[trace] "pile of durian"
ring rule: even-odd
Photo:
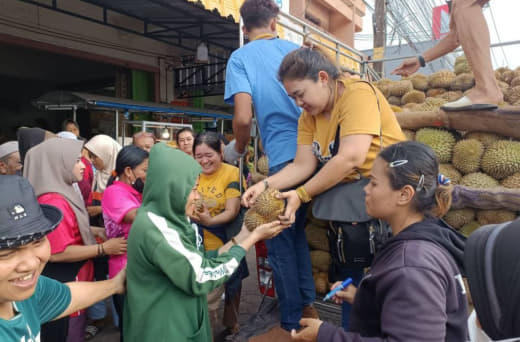
[[[453,71],[447,70],[442,70],[434,73],[428,76],[420,73],[417,73],[409,77],[404,77],[399,81],[394,81],[387,79],[383,79],[373,83],[385,96],[395,112],[408,111],[416,112],[435,111],[439,109],[443,104],[457,100],[463,96],[470,92],[475,83],[474,77],[470,65],[464,55],[456,58]],[[495,75],[498,85],[504,94],[504,104],[520,106],[520,66],[514,70],[506,68],[500,68],[495,71]]]
[[[520,141],[515,141],[509,138],[490,133],[478,132],[470,132],[464,133],[437,128],[421,128],[415,132],[410,130],[403,130],[409,140],[414,140],[429,145],[438,157],[440,164],[440,172],[449,178],[452,183],[472,188],[489,188],[502,187],[512,189],[520,189]],[[466,235],[468,235],[481,225],[506,222],[516,219],[518,213],[504,209],[494,210],[476,210],[472,208],[465,208],[461,209],[450,210],[444,218],[446,222]]]
[[[310,250],[313,277],[317,294],[318,293],[325,294],[330,290],[330,286],[328,274],[331,262],[330,251],[327,233],[328,227],[327,221],[319,220],[313,217],[309,206],[309,208],[307,215],[305,231],[307,240]]]

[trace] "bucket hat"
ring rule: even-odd
[[[8,249],[18,247],[40,239],[57,227],[63,217],[62,212],[57,208],[51,205],[39,204],[37,200],[32,187],[28,180],[19,176],[3,175],[0,179],[0,249]]]

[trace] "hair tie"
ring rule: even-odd
[[[451,184],[451,180],[447,177],[442,174],[439,174],[438,177],[438,184],[443,185],[449,185]]]
[[[418,184],[416,188],[417,193],[418,192],[422,190],[424,186],[425,176],[422,174],[421,174]]]
[[[111,173],[111,174],[115,179],[118,175],[117,173],[116,170],[113,170]]]

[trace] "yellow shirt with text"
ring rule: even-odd
[[[300,116],[298,128],[298,144],[305,145],[312,145],[314,155],[322,165],[330,160],[338,127],[340,137],[352,135],[372,135],[373,139],[364,163],[358,170],[364,177],[369,176],[372,165],[381,149],[379,136],[381,127],[383,142],[383,148],[406,139],[388,102],[379,90],[374,87],[381,109],[381,113],[379,112],[375,94],[370,84],[354,79],[342,78],[338,80],[345,87],[341,97],[337,99],[329,120],[322,115],[312,116],[305,111]],[[358,178],[358,173],[354,170],[344,181],[350,181]]]

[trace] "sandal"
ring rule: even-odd
[[[94,325],[87,325],[87,327],[85,329],[85,339],[86,341],[91,339],[97,335],[99,331],[98,327],[97,327]]]

